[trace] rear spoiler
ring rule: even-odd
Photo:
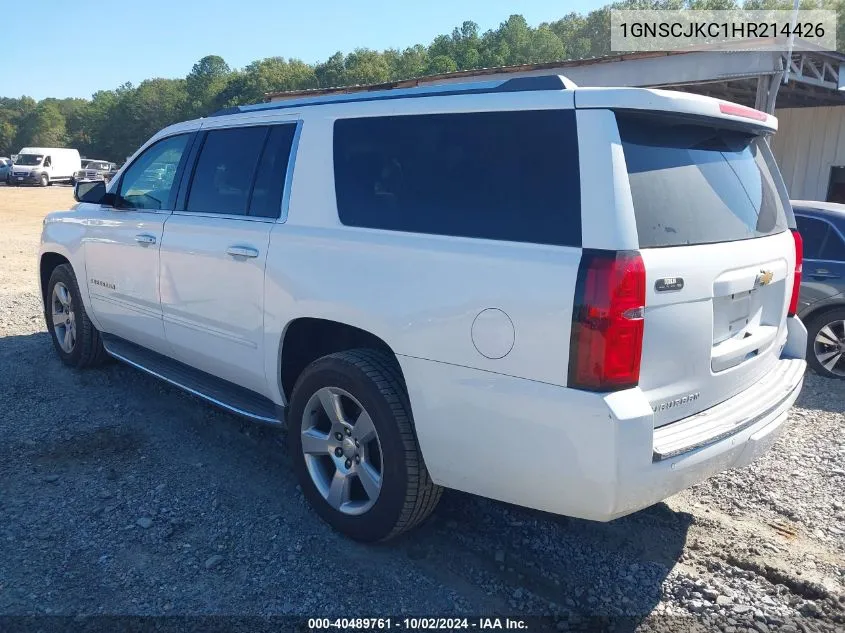
[[[696,116],[723,120],[743,127],[756,128],[763,132],[775,133],[778,128],[777,118],[764,112],[731,102],[693,94],[668,90],[636,88],[575,88],[574,93],[575,108],[583,109],[639,110],[672,114]]]

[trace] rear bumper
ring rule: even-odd
[[[399,357],[409,390],[419,443],[433,481],[441,485],[540,510],[604,522],[640,510],[728,468],[746,466],[767,451],[777,438],[800,391],[806,366],[804,360],[784,357],[760,383],[712,409],[654,430],[651,406],[638,388],[609,394],[596,394],[415,358]]]

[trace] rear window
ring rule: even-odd
[[[342,119],[334,125],[334,160],[337,203],[340,221],[345,225],[410,232],[558,245],[581,246],[580,195],[576,126],[573,111],[551,110],[423,115]]]
[[[692,124],[686,121],[629,114],[616,114],[627,167],[641,248],[702,244],[752,239],[778,233],[788,229],[784,205],[762,150],[765,139],[746,132]]]

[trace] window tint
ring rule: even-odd
[[[271,127],[271,132],[263,151],[250,201],[249,214],[261,217],[276,218],[280,216],[282,196],[284,187],[287,167],[296,126],[292,125],[280,125]]]
[[[763,154],[764,139],[745,132],[691,124],[685,121],[669,118],[616,114],[627,167],[639,239],[640,247],[660,247],[733,241],[761,237],[787,230],[786,212],[768,163]]]
[[[144,151],[126,170],[121,180],[117,206],[124,208],[149,209],[163,209],[168,208],[174,186],[175,175],[189,138],[187,134],[169,137],[157,142]]]
[[[820,259],[841,262],[845,262],[845,243],[842,238],[835,230],[831,228],[828,233],[826,241],[823,246]]]
[[[207,133],[197,160],[187,202],[186,209],[193,212],[246,215],[248,200],[258,162],[268,131],[268,127],[240,127],[229,129],[215,130]]]
[[[796,215],[796,222],[798,230],[802,238],[804,257],[810,259],[819,259],[822,247],[829,230],[829,225],[823,221],[803,216]]]
[[[336,196],[340,221],[347,225],[402,231],[525,242],[579,246],[581,242],[580,184],[574,111],[557,110],[384,117],[337,120],[334,129],[334,157]]]

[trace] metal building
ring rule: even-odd
[[[760,49],[772,44],[772,40],[747,40],[741,50],[726,51],[717,45],[667,52],[646,52],[542,64],[534,64],[456,72],[382,84],[274,93],[267,93],[268,102],[296,97],[445,84],[480,77],[491,80],[527,76],[563,74],[581,86],[630,86],[670,88],[727,99],[773,113],[779,118],[779,132],[771,143],[792,198],[845,202],[845,55],[801,42],[800,49],[789,55],[782,52]]]

